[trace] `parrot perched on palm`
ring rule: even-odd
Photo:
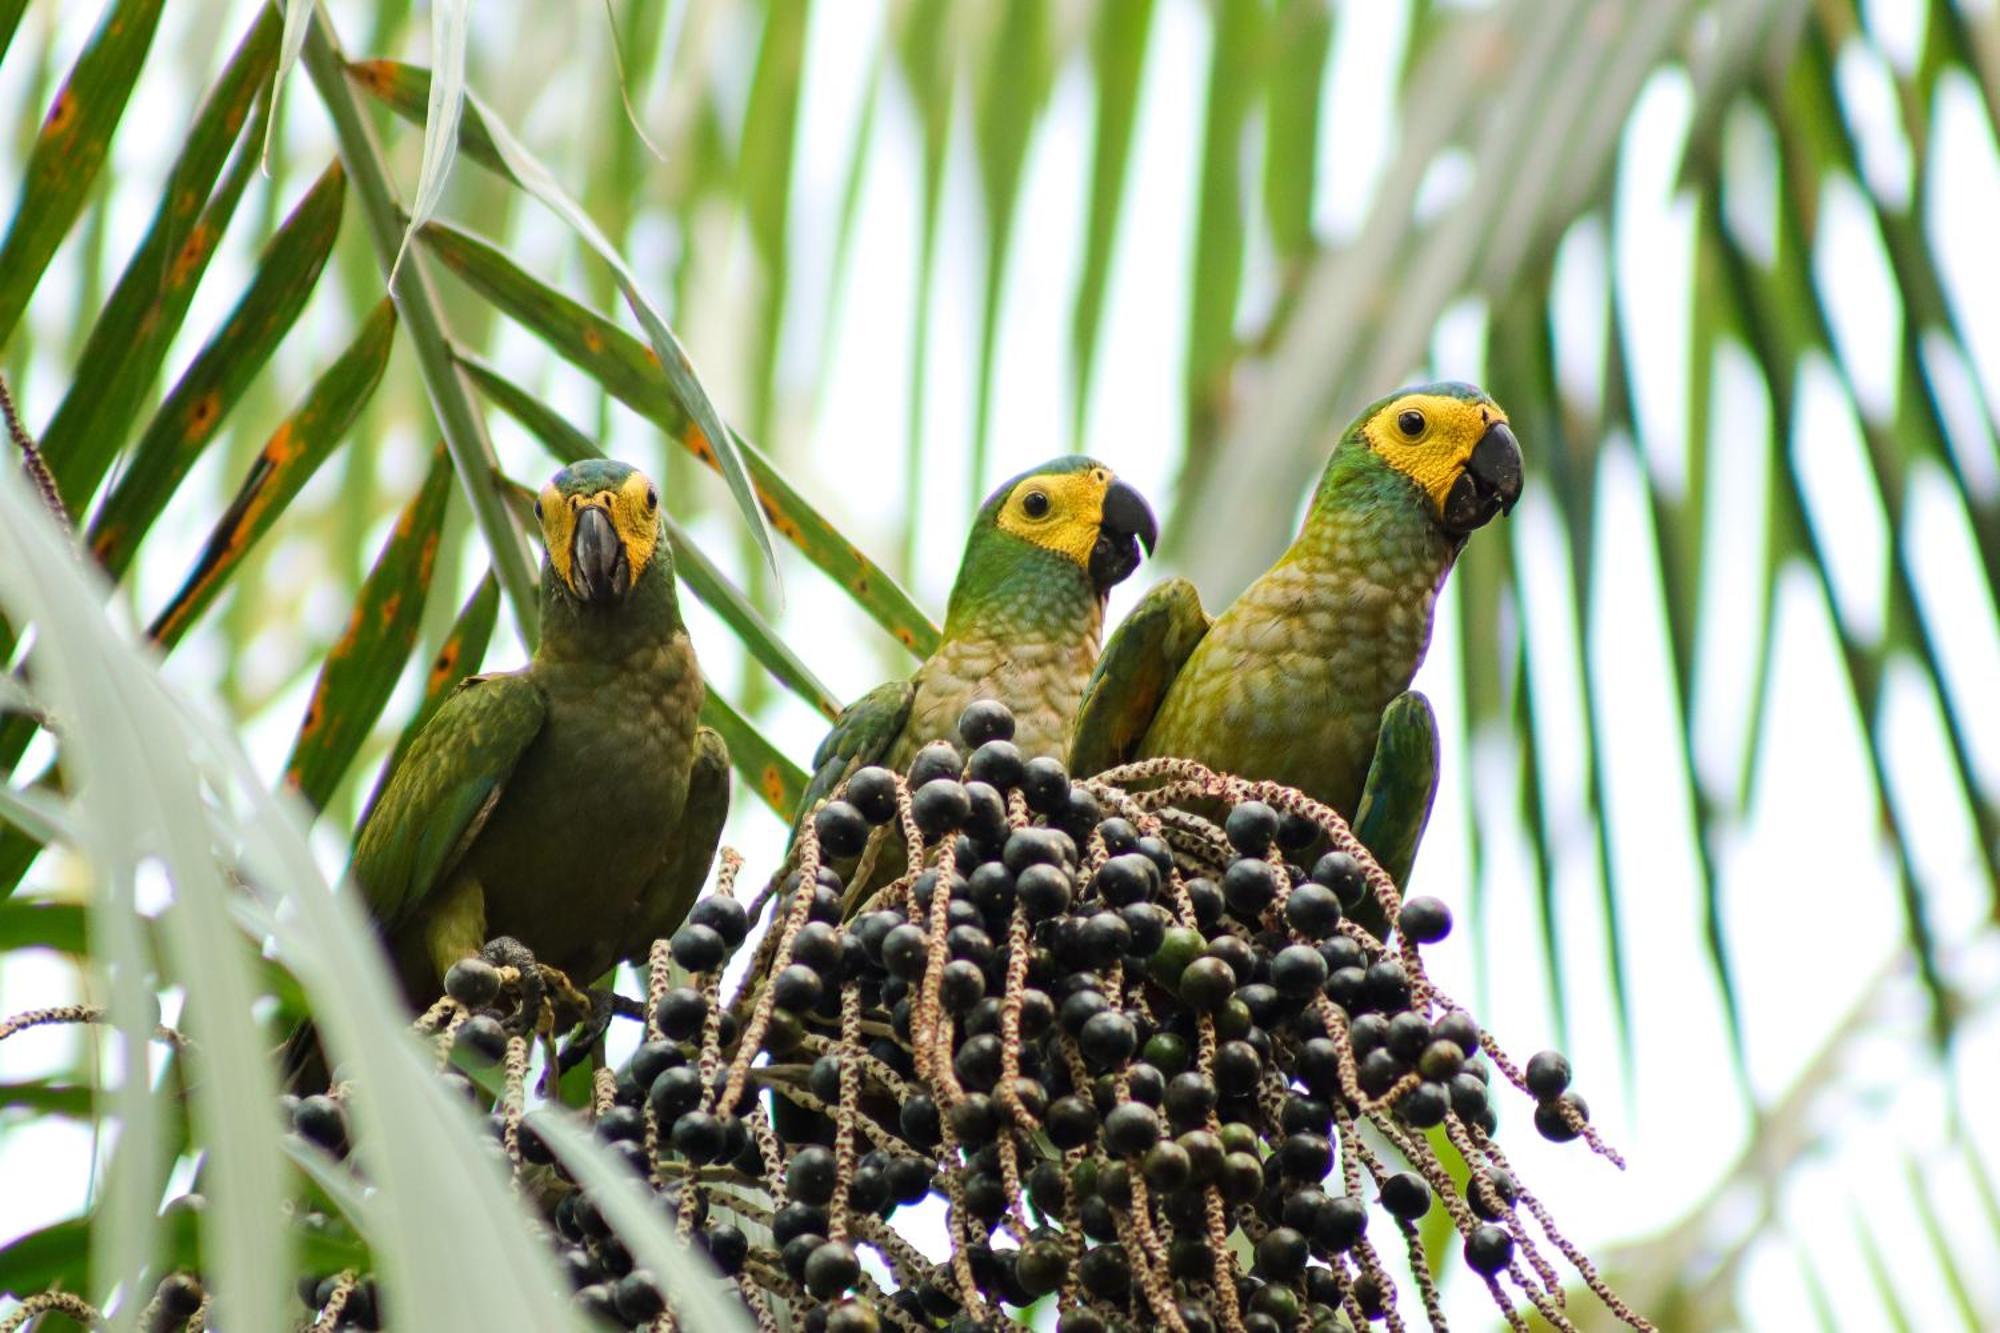
[[[1097,658],[1108,591],[1131,574],[1157,540],[1157,522],[1141,495],[1095,459],[1071,455],[1046,462],[1002,484],[979,509],[968,536],[938,647],[911,677],[879,686],[847,706],[812,758],[812,775],[794,822],[799,824],[852,773],[870,764],[902,771],[925,743],[955,739],[959,716],[973,700],[996,699],[1014,714],[1014,742],[1026,758],[1064,755],[1076,709]],[[849,885],[849,907],[861,901],[870,885],[892,881],[904,862],[900,846],[876,863],[867,882]]]
[[[1438,383],[1404,390],[1370,405],[1338,440],[1297,538],[1281,558],[1212,621],[1191,584],[1177,578],[1154,587],[1113,634],[1086,690],[1069,759],[1079,777],[1134,760],[1160,756],[1190,758],[1219,771],[1290,785],[1338,810],[1399,885],[1407,878],[1436,790],[1436,725],[1426,698],[1408,688],[1429,644],[1436,596],[1470,533],[1512,507],[1522,488],[1522,457],[1503,411],[1482,391],[1466,383]]]
[[[671,933],[691,907],[709,870],[728,805],[730,766],[721,736],[697,723],[705,686],[679,613],[671,552],[662,529],[657,491],[645,475],[622,463],[591,458],[558,472],[535,502],[545,553],[540,576],[541,639],[527,667],[470,677],[447,698],[414,741],[360,830],[350,871],[386,944],[408,1000],[419,1008],[440,993],[444,972],[495,937],[511,937],[584,986],[622,960],[643,957],[650,941]],[[307,1068],[298,1048],[311,1044],[295,1037],[292,1064]]]

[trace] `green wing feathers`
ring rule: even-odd
[[[857,769],[886,761],[907,725],[915,693],[914,684],[905,680],[884,683],[846,707],[813,756],[812,776],[794,818],[794,834],[806,815]]]
[[[653,941],[670,936],[685,920],[709,874],[729,808],[731,793],[731,761],[725,741],[713,728],[701,727],[696,732],[687,798],[678,827],[677,840],[642,897],[620,943],[622,960],[643,964]]]
[[[450,695],[411,745],[359,835],[350,870],[376,920],[386,927],[402,921],[438,889],[483,825],[521,757],[543,727],[547,707],[541,692],[524,672],[471,676]]]
[[[1212,624],[1192,582],[1174,577],[1152,587],[1110,637],[1086,687],[1076,721],[1070,752],[1070,771],[1077,776],[1090,776],[1134,758],[1171,683]]]
[[[1422,692],[1408,691],[1394,698],[1384,710],[1372,761],[1353,824],[1354,833],[1401,888],[1406,887],[1439,784],[1439,738],[1434,712]]]

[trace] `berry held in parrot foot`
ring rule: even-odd
[[[1072,771],[1084,776],[1147,757],[1186,757],[1217,771],[1293,786],[1340,813],[1399,885],[1407,880],[1437,787],[1437,733],[1428,700],[1408,688],[1429,646],[1436,595],[1472,533],[1513,508],[1523,483],[1522,453],[1503,410],[1472,384],[1446,382],[1406,389],[1373,403],[1341,434],[1290,549],[1217,617],[1208,617],[1192,584],[1176,578],[1154,587],[1114,632],[1084,694],[1070,757]]]
[[[924,777],[964,778],[971,816],[1005,817],[992,795],[1017,781],[1053,788],[1047,767],[1064,756],[1075,714],[1098,655],[1107,593],[1131,574],[1158,539],[1157,523],[1142,495],[1093,458],[1065,455],[1002,483],[975,516],[950,598],[940,646],[909,678],[885,683],[849,705],[817,750],[794,828],[816,819],[826,853],[849,870],[870,857],[848,881],[847,910],[901,873],[905,857],[895,836],[894,773],[908,772],[919,795],[919,821],[947,819],[951,788],[924,796]],[[838,786],[851,780],[846,799],[820,808]],[[889,829],[870,849],[873,827]]]
[[[541,491],[535,505],[544,552],[540,578],[541,641],[525,668],[470,677],[443,703],[415,740],[359,832],[350,871],[388,949],[407,1000],[421,1010],[445,988],[474,997],[498,991],[491,969],[461,963],[505,936],[504,963],[528,957],[586,986],[621,960],[644,958],[651,941],[671,935],[687,914],[710,867],[729,800],[729,757],[720,736],[697,723],[705,686],[677,602],[673,564],[654,483],[626,464],[593,458],[561,470]],[[309,1033],[301,1030],[289,1052],[297,1086],[323,1079]]]

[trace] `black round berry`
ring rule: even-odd
[[[821,807],[814,816],[814,830],[825,853],[832,858],[843,859],[858,856],[866,844],[870,828],[869,822],[857,807],[845,800],[832,800]]]
[[[1289,1282],[1303,1272],[1309,1256],[1309,1243],[1306,1236],[1286,1225],[1270,1229],[1257,1243],[1255,1249],[1255,1270],[1257,1275],[1273,1282]]]
[[[1127,1102],[1116,1105],[1104,1119],[1104,1139],[1107,1150],[1116,1156],[1141,1154],[1159,1140],[1161,1129],[1157,1113],[1150,1107],[1138,1102]]]
[[[1399,932],[1410,942],[1421,945],[1428,945],[1443,940],[1450,932],[1452,925],[1452,913],[1443,901],[1433,896],[1421,895],[1406,899],[1400,911],[1397,924]]]
[[[947,741],[932,741],[917,752],[908,771],[908,781],[911,788],[919,790],[931,782],[943,779],[957,779],[963,771],[963,761],[957,750]]]
[[[963,783],[949,777],[940,777],[920,787],[912,799],[912,816],[920,832],[927,838],[934,839],[963,827],[971,813],[971,798]]]
[[[699,1034],[708,1011],[707,1001],[701,992],[691,987],[676,987],[664,993],[654,1012],[655,1020],[665,1037],[674,1041],[688,1040]]]
[[[1268,805],[1260,801],[1246,800],[1235,805],[1226,816],[1224,830],[1229,842],[1244,857],[1263,857],[1278,834],[1279,820],[1277,813]]]
[[[1311,875],[1312,880],[1332,890],[1345,910],[1352,911],[1369,891],[1366,877],[1358,860],[1346,852],[1330,851],[1321,857],[1315,865]]]
[[[1066,1151],[1095,1141],[1099,1125],[1099,1116],[1091,1100],[1074,1095],[1065,1095],[1050,1103],[1044,1123],[1051,1141],[1059,1149]]]
[[[928,962],[928,936],[925,929],[913,923],[906,922],[891,929],[883,938],[881,952],[884,968],[893,976],[908,981],[914,981],[923,975]]]
[[[1321,990],[1329,975],[1326,961],[1318,950],[1309,945],[1295,944],[1281,949],[1272,959],[1270,968],[1271,984],[1279,995],[1294,999],[1307,999]]]
[[[971,702],[960,715],[957,727],[960,738],[968,748],[976,748],[993,741],[1010,742],[1016,733],[1015,720],[1010,710],[998,700],[982,699]]]
[[[1241,857],[1230,865],[1224,876],[1223,894],[1230,910],[1240,921],[1251,922],[1257,920],[1278,894],[1278,883],[1276,873],[1271,863],[1255,857]]]
[[[1131,1059],[1138,1046],[1138,1031],[1129,1017],[1108,1008],[1088,1018],[1078,1034],[1078,1044],[1087,1061],[1094,1067],[1101,1070],[1116,1069]]]
[[[497,969],[483,959],[468,956],[453,963],[446,973],[444,979],[444,991],[460,1004],[469,1009],[480,1009],[492,1004],[499,994],[501,980]]]
[[[1572,1077],[1570,1064],[1566,1056],[1556,1050],[1543,1050],[1530,1057],[1525,1068],[1525,1081],[1528,1091],[1540,1101],[1549,1101],[1562,1095],[1568,1088]]]
[[[1424,1216],[1431,1207],[1431,1191],[1421,1175],[1408,1171],[1392,1174],[1381,1182],[1380,1203],[1391,1215],[1409,1221],[1414,1221]]]
[[[339,1102],[325,1095],[314,1095],[301,1099],[293,1117],[293,1126],[301,1136],[336,1156],[343,1156],[348,1146],[347,1127],[344,1109]]]
[[[1019,784],[1030,810],[1039,815],[1054,818],[1063,813],[1067,806],[1070,792],[1070,779],[1061,761],[1051,756],[1035,756],[1024,764]]]
[[[805,1261],[804,1270],[805,1284],[812,1295],[821,1300],[831,1300],[842,1294],[858,1280],[861,1272],[858,1260],[852,1249],[842,1242],[826,1241],[815,1247]]]
[[[994,739],[979,745],[973,752],[968,762],[967,774],[970,779],[988,784],[1001,793],[1011,790],[1020,784],[1024,776],[1025,760],[1020,749],[1011,740]]]
[[[850,776],[845,787],[846,800],[871,824],[877,825],[885,823],[894,818],[897,811],[897,791],[895,775],[889,770],[880,766],[870,765],[860,769]]]
[[[1513,1257],[1514,1237],[1502,1227],[1491,1223],[1485,1223],[1475,1227],[1467,1236],[1464,1246],[1464,1256],[1469,1269],[1483,1276],[1491,1277],[1505,1270]]]
[[[1365,1234],[1368,1218],[1367,1207],[1361,1199],[1349,1195],[1331,1196],[1320,1209],[1313,1239],[1330,1253],[1340,1253],[1350,1248]]]
[[[648,1091],[648,1100],[657,1122],[669,1125],[699,1104],[701,1093],[701,1079],[699,1070],[689,1064],[666,1069],[655,1078]]]
[[[685,970],[694,973],[707,972],[720,966],[728,956],[729,948],[723,936],[712,927],[691,921],[681,926],[672,937],[670,946],[673,959]]]
[[[507,1033],[498,1020],[487,1014],[473,1014],[458,1027],[454,1042],[454,1051],[476,1067],[486,1067],[495,1064],[504,1056],[508,1042]]]
[[[1227,962],[1211,956],[1204,956],[1189,963],[1180,974],[1178,989],[1181,999],[1196,1012],[1214,1013],[1222,1009],[1232,996],[1236,985],[1235,975]]]
[[[1072,900],[1073,889],[1069,872],[1056,864],[1036,863],[1025,866],[1016,874],[1016,892],[1018,900],[1031,918],[1038,921],[1049,920],[1068,910]]]
[[[1581,1128],[1572,1128],[1568,1113],[1573,1112],[1579,1126],[1589,1120],[1588,1106],[1580,1096],[1573,1092],[1564,1092],[1557,1097],[1537,1104],[1533,1118],[1537,1130],[1544,1138],[1557,1143],[1569,1142],[1580,1136]]]
[[[832,1199],[836,1187],[837,1165],[833,1152],[824,1146],[810,1145],[796,1150],[785,1170],[786,1187],[791,1198],[811,1205],[824,1205]]]
[[[1295,930],[1308,939],[1319,940],[1331,935],[1337,928],[1343,914],[1338,898],[1330,888],[1310,880],[1293,889],[1286,899],[1285,920]]]

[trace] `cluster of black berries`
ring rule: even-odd
[[[728,891],[700,900],[668,946],[687,982],[654,981],[645,1039],[599,1098],[595,1134],[654,1188],[688,1239],[753,1303],[784,1303],[806,1333],[872,1333],[885,1326],[979,1333],[1021,1308],[1055,1295],[1060,1333],[1099,1333],[1157,1323],[1198,1333],[1271,1333],[1351,1327],[1388,1316],[1398,1293],[1378,1247],[1387,1240],[1418,1250],[1416,1222],[1444,1202],[1475,1274],[1539,1295],[1516,1247],[1530,1245],[1517,1183],[1494,1144],[1496,1068],[1537,1097],[1536,1126],[1558,1141],[1578,1136],[1586,1115],[1561,1056],[1543,1052],[1517,1075],[1468,1013],[1440,1000],[1417,951],[1449,935],[1451,912],[1436,898],[1401,899],[1315,807],[1289,793],[1162,770],[1150,791],[1074,782],[1057,760],[1022,756],[1006,709],[981,702],[960,719],[960,742],[925,746],[905,774],[861,768],[814,815],[739,994],[725,1002],[718,978],[753,935],[753,914]],[[651,1328],[667,1297],[528,1125],[515,1124],[517,1165],[542,1171],[552,1231],[579,1305],[607,1328]],[[463,1061],[490,1065],[506,1048],[495,969],[475,960],[455,967],[446,988],[467,1010],[454,1042]],[[933,1265],[892,1231],[896,1212],[936,1194],[947,1200],[952,1260]],[[856,904],[838,870],[911,828],[910,872]],[[298,1131],[338,1154],[347,1142],[338,1101],[310,1097],[292,1109]],[[1473,1179],[1455,1188],[1437,1145],[1447,1141]]]

